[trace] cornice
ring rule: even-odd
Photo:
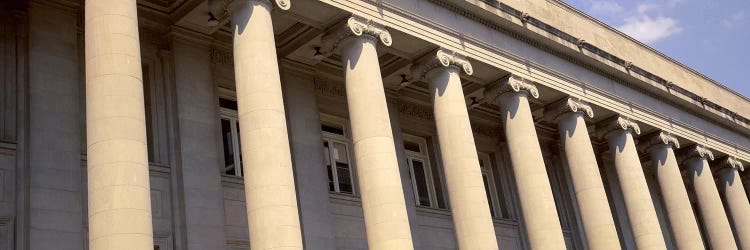
[[[321,52],[326,55],[331,55],[341,44],[346,39],[354,37],[369,36],[380,40],[383,45],[388,46],[392,45],[392,39],[390,34],[384,25],[378,23],[373,20],[357,16],[350,16],[350,17],[335,25],[331,29],[327,30],[321,39]]]
[[[429,53],[416,61],[410,69],[414,79],[421,80],[426,80],[430,72],[435,69],[441,68],[454,67],[462,70],[466,75],[473,75],[473,68],[470,62],[466,58],[466,57],[456,52],[443,48],[439,48]]]

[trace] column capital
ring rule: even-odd
[[[326,31],[321,40],[321,52],[326,55],[332,54],[340,45],[346,39],[354,37],[369,36],[380,40],[383,45],[388,46],[392,45],[392,38],[389,32],[384,25],[378,23],[370,19],[353,15],[348,18],[343,20]]]
[[[684,163],[689,160],[693,159],[697,159],[714,160],[714,155],[711,149],[706,146],[699,144],[694,145],[690,146],[681,150],[677,154],[679,162]]]
[[[439,48],[429,53],[416,61],[411,68],[411,72],[414,78],[422,80],[427,78],[428,73],[433,70],[439,68],[444,68],[453,67],[461,69],[466,75],[473,75],[473,69],[471,64],[464,55],[462,55],[457,52],[442,48]]]
[[[601,122],[596,126],[596,130],[599,137],[605,138],[613,132],[620,131],[631,131],[637,135],[641,133],[640,127],[637,122],[633,119],[629,117],[621,115],[616,115]]]
[[[646,151],[650,151],[653,149],[660,148],[657,146],[666,146],[673,147],[676,149],[680,149],[680,144],[678,138],[673,134],[669,132],[665,131],[660,131],[644,136],[645,138],[644,143]]]
[[[545,109],[545,117],[551,121],[557,121],[562,115],[570,113],[581,113],[590,118],[594,118],[594,113],[592,107],[585,101],[579,98],[571,97],[567,97],[548,105]]]
[[[718,167],[720,170],[723,169],[737,169],[740,171],[744,171],[744,166],[741,160],[740,160],[735,157],[731,156],[726,156],[719,159],[718,160],[719,162]]]
[[[291,0],[208,0],[209,12],[218,17],[224,16],[233,12],[233,8],[243,3],[259,3],[264,5],[269,8],[273,8],[273,3],[275,3],[277,7],[283,10],[289,10],[291,7]]]
[[[484,92],[484,96],[490,100],[495,100],[499,97],[505,94],[510,93],[517,93],[530,94],[534,98],[539,98],[539,93],[537,88],[534,83],[527,80],[517,75],[509,74],[501,79],[495,84],[491,87],[487,88]]]

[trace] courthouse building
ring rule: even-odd
[[[742,165],[750,162],[750,99],[558,0],[2,0],[0,8],[0,249],[142,250],[305,249],[314,250],[379,249],[750,249],[750,183]]]

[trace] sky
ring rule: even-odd
[[[564,1],[594,17],[692,68],[714,80],[738,92],[746,97],[750,97],[750,0],[564,0]]]

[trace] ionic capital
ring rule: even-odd
[[[646,151],[657,148],[657,146],[669,146],[673,147],[677,149],[680,148],[679,140],[676,136],[669,132],[664,131],[660,131],[647,136],[645,141]]]
[[[741,160],[740,160],[735,157],[729,156],[723,157],[725,158],[720,159],[719,168],[722,169],[737,169],[740,171],[744,171],[744,166]]]
[[[243,3],[258,3],[263,5],[269,8],[273,8],[273,3],[279,8],[283,10],[289,10],[291,7],[291,0],[208,0],[209,11],[218,17],[224,16],[224,13],[232,13],[236,7],[240,6]]]
[[[471,63],[466,58],[466,57],[456,52],[442,48],[440,48],[419,59],[412,67],[411,71],[415,79],[424,79],[427,77],[428,73],[435,69],[440,68],[455,67],[462,70],[468,75],[473,75],[473,69]]]
[[[498,83],[491,87],[485,90],[484,94],[485,98],[496,99],[501,96],[508,93],[525,93],[529,94],[534,98],[539,98],[539,93],[537,87],[532,83],[521,77],[514,75],[509,75],[502,78]]]
[[[320,51],[328,56],[339,47],[342,41],[352,37],[369,36],[380,40],[383,45],[388,46],[392,45],[392,39],[390,34],[384,25],[377,23],[370,19],[356,16],[351,16],[329,29],[323,36],[321,40],[321,47]]]
[[[562,115],[570,113],[582,113],[590,118],[594,118],[594,113],[592,107],[585,101],[581,99],[572,97],[568,97],[553,103],[549,105],[545,109],[545,117],[550,120],[555,121],[559,119]]]
[[[714,160],[714,155],[712,151],[707,147],[703,145],[697,144],[686,148],[682,150],[678,153],[679,161],[684,162],[693,159],[710,160]]]
[[[636,121],[628,117],[620,115],[618,115],[601,122],[597,127],[597,131],[601,137],[606,137],[610,134],[617,131],[631,131],[637,135],[641,133],[640,127]]]

